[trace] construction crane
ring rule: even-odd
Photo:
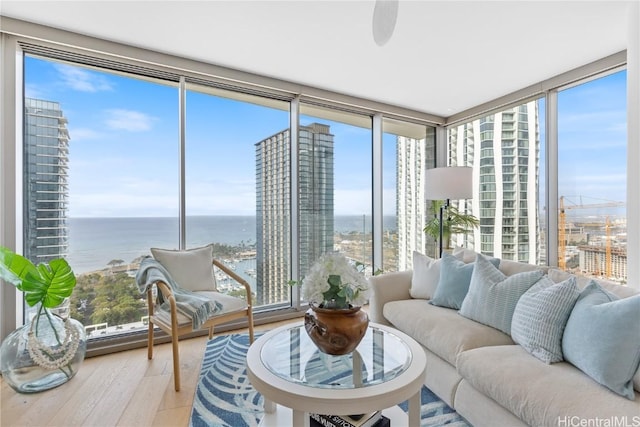
[[[558,238],[559,242],[558,259],[558,267],[565,271],[566,267],[566,210],[571,209],[590,209],[597,208],[620,207],[625,205],[625,202],[610,201],[592,204],[584,204],[564,205],[565,196],[560,196],[559,201],[559,205]],[[608,278],[610,277],[611,271],[611,250],[610,227],[609,218],[608,216],[605,225],[606,235],[605,270]]]

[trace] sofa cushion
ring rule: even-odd
[[[505,259],[500,259],[499,268],[505,275],[509,276],[520,272],[536,270],[541,270],[546,272],[549,267],[545,266],[536,265]],[[466,263],[474,262],[478,254],[479,253],[467,248],[456,247],[453,251],[453,255],[461,259]]]
[[[432,299],[439,282],[441,259],[435,259],[414,250],[413,255],[413,273],[411,281],[410,295],[413,298]],[[453,255],[459,259],[462,259],[462,253],[459,255]]]
[[[633,378],[640,362],[640,294],[622,299],[606,291],[593,280],[581,293],[568,320],[562,342],[562,348],[565,360],[570,362],[598,382],[615,392],[630,399],[634,399]]]
[[[571,311],[580,293],[574,276],[570,277],[564,281],[556,284],[549,277],[545,276],[525,292],[517,303],[512,319],[511,334],[513,340],[534,356],[546,363],[555,363],[563,360],[562,349],[562,336]]]
[[[461,352],[457,360],[457,368],[464,381],[468,381],[475,389],[489,397],[531,426],[570,426],[574,421],[600,419],[609,420],[626,418],[630,422],[639,416],[640,397],[636,398],[635,402],[625,399],[603,387],[569,363],[563,362],[552,364],[546,364],[528,354],[522,347],[517,345],[484,347]]]
[[[449,308],[460,309],[468,291],[475,263],[466,263],[454,255],[443,253],[440,266],[440,273],[439,280],[430,304]],[[487,261],[496,266],[500,264],[500,259],[492,258]]]
[[[507,276],[503,273],[483,255],[478,254],[467,295],[460,308],[460,314],[468,318],[500,330],[505,333],[510,334],[513,313],[516,305],[522,294],[526,291],[543,276],[543,272],[539,270],[526,271]]]
[[[413,299],[412,300],[396,301],[389,302],[384,305],[383,312],[384,316],[394,327],[407,334],[444,360],[455,366],[456,356],[462,351],[483,346],[514,344],[509,336],[495,329],[465,318],[459,315],[456,310],[430,305],[427,300]]]
[[[510,260],[501,259],[499,268],[501,272],[507,276],[511,276],[518,273],[533,271],[539,270],[545,273],[549,267],[536,265]]]

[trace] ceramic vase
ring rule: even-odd
[[[353,352],[366,333],[369,321],[367,313],[359,307],[353,307],[344,309],[324,308],[312,305],[305,314],[304,322],[306,331],[311,339],[322,352],[332,355],[344,355]]]

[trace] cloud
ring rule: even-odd
[[[103,136],[101,133],[89,128],[69,128],[69,134],[72,141],[91,140],[99,139]]]
[[[40,85],[30,83],[26,83],[25,86],[25,97],[29,98],[38,99],[42,99],[46,98],[45,92],[40,86]]]
[[[55,64],[54,67],[59,74],[62,84],[72,89],[77,91],[93,93],[101,91],[109,91],[113,89],[113,87],[107,78],[99,74],[88,71],[81,68],[62,64]]]
[[[152,124],[156,119],[153,117],[141,112],[123,109],[111,109],[105,111],[106,117],[105,122],[108,127],[115,130],[124,130],[134,132],[138,132],[150,130],[152,128]]]

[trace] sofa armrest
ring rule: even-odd
[[[370,320],[373,322],[386,325],[391,325],[383,316],[383,308],[386,303],[391,301],[411,299],[410,292],[412,273],[411,269],[406,271],[388,273],[377,276],[373,276],[369,278],[369,282],[371,290],[368,313]]]

